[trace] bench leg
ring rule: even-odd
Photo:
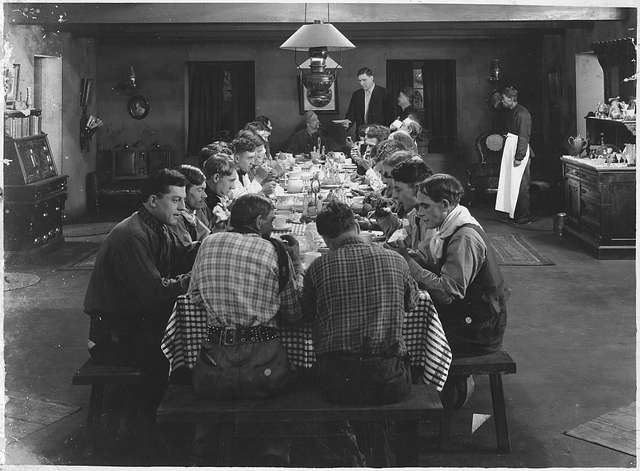
[[[500,452],[509,453],[511,450],[511,446],[508,431],[505,402],[501,374],[494,373],[489,375],[492,398],[494,418],[497,440],[498,449]]]
[[[104,388],[104,384],[93,384],[91,390],[89,406],[87,420],[87,426],[91,427],[97,424],[103,411]]]

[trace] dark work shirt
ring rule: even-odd
[[[143,207],[115,226],[113,230],[108,234],[98,252],[94,269],[91,275],[84,302],[84,310],[88,315],[99,314],[108,319],[115,329],[126,329],[135,328],[143,318],[167,317],[178,295],[185,293],[188,287],[189,277],[176,274],[190,272],[199,244],[187,251],[167,228]]]
[[[529,144],[531,132],[531,116],[528,110],[523,105],[518,104],[511,110],[507,110],[506,129],[507,132],[518,136],[518,141],[516,153],[514,157],[518,161],[523,159],[525,157]]]
[[[316,132],[311,135],[308,133],[306,128],[305,128],[292,135],[288,148],[288,152],[294,154],[307,154],[313,151],[314,147],[319,151],[322,150],[317,148],[318,146],[318,142],[319,132]],[[321,138],[321,146],[325,141]]]
[[[418,119],[418,115],[416,110],[413,105],[409,105],[408,107],[403,110],[400,110],[398,117],[399,120],[402,121],[411,115],[412,115],[417,119]]]

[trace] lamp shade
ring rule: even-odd
[[[324,47],[328,51],[337,51],[355,48],[355,45],[348,40],[340,31],[331,24],[317,21],[312,24],[307,24],[302,26],[283,43],[279,48],[284,49],[298,51],[306,51],[312,48]]]
[[[326,56],[326,63],[325,65],[326,69],[340,69],[343,67],[342,66],[330,57]],[[299,65],[298,66],[299,69],[311,69],[311,58],[307,58],[306,60]]]

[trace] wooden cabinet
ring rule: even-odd
[[[598,160],[582,159],[566,156],[562,156],[564,183],[564,195],[567,218],[567,232],[579,238],[589,246],[597,257],[602,259],[633,258],[635,253],[635,167],[629,167],[613,164],[607,165]]]
[[[43,133],[14,138],[5,133],[4,140],[5,158],[4,185],[5,196],[4,209],[4,241],[6,253],[21,252],[35,254],[43,250],[47,250],[63,242],[62,228],[64,216],[64,209],[67,193],[67,176],[58,176],[46,134]]]

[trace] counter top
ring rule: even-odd
[[[604,171],[624,171],[635,172],[636,168],[635,166],[629,166],[625,163],[605,163],[605,159],[598,159],[580,158],[564,155],[560,157],[562,161],[575,164],[584,168],[601,172]]]

